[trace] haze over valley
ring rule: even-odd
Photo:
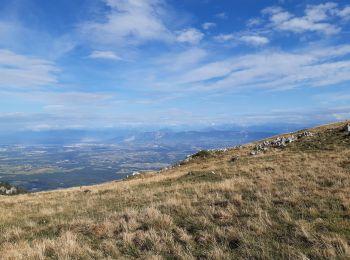
[[[202,149],[226,148],[274,135],[276,132],[257,132],[245,130],[236,131],[232,130],[212,130],[203,131],[194,131],[176,132],[167,130],[150,132],[124,131],[104,131],[100,132],[92,131],[68,131],[62,131],[33,133],[29,132],[15,138],[10,139],[14,143],[0,146],[0,181],[22,187],[28,191],[39,191],[70,187],[96,184],[104,182],[122,179],[137,172],[156,171],[173,164]]]

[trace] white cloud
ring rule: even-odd
[[[252,27],[260,25],[264,22],[263,21],[261,18],[252,18],[248,20],[246,24],[248,27]]]
[[[16,129],[30,129],[39,128],[36,126],[42,126],[46,125],[51,128],[70,128],[74,125],[81,125],[85,127],[93,126],[98,127],[102,126],[108,123],[108,118],[102,123],[100,118],[110,114],[111,108],[116,108],[118,100],[115,93],[94,93],[74,91],[60,92],[48,90],[48,91],[39,90],[25,91],[0,90],[0,95],[3,100],[15,100],[22,105],[16,109],[21,113],[0,114],[0,123],[1,127]],[[26,107],[35,107],[29,111],[23,110],[21,106]],[[2,119],[2,115],[6,117]]]
[[[308,31],[320,32],[328,35],[333,34],[340,32],[340,28],[334,25],[327,23],[319,23],[303,18],[293,18],[278,25],[278,29],[286,31],[289,31],[297,33],[302,33]]]
[[[215,16],[218,18],[223,19],[227,19],[228,17],[227,13],[223,12],[220,13],[217,13]]]
[[[203,39],[204,35],[202,32],[197,29],[193,28],[189,28],[189,29],[182,30],[177,32],[177,41],[182,43],[197,44]]]
[[[234,40],[236,38],[234,34],[220,34],[216,36],[215,35],[214,40],[221,42],[224,42]]]
[[[202,28],[205,30],[208,30],[216,26],[216,23],[208,22],[202,24]]]
[[[0,50],[0,86],[5,88],[10,87],[32,87],[45,86],[57,83],[57,80],[55,74],[58,70],[52,62],[45,60],[27,56],[17,54],[8,50]]]
[[[310,5],[306,7],[304,16],[296,16],[287,11],[284,10],[280,7],[275,6],[266,8],[262,11],[262,14],[269,16],[271,27],[281,31],[287,31],[297,33],[311,32],[315,32],[322,33],[328,35],[339,33],[342,29],[337,25],[331,23],[330,20],[336,13],[337,9],[336,10],[337,5],[336,3],[328,2],[328,3],[317,5]]]
[[[84,23],[80,25],[80,31],[90,39],[105,43],[112,43],[118,45],[140,44],[146,41],[158,40],[163,41],[168,41],[172,36],[163,21],[165,15],[165,11],[163,7],[162,1],[158,0],[141,1],[133,0],[105,0],[107,6],[111,8],[111,10],[106,16],[104,22],[93,21]]]
[[[330,14],[331,15],[335,13],[334,12],[337,6],[337,4],[332,2],[328,2],[324,4],[314,5],[308,5],[305,11],[305,16],[308,20],[312,21],[317,22],[323,21],[328,19]]]
[[[350,53],[350,45],[342,45],[340,46],[328,47],[304,50],[299,52],[291,53],[272,51],[263,52],[251,55],[245,55],[207,64],[186,72],[180,77],[179,83],[184,84],[194,83],[195,88],[211,90],[228,90],[250,88],[275,89],[281,90],[299,87],[310,87],[327,86],[350,81],[350,60],[348,56]],[[209,79],[210,83],[206,83]]]
[[[219,42],[229,42],[244,43],[250,45],[256,46],[260,46],[265,45],[269,43],[269,39],[265,37],[257,35],[248,35],[230,34],[220,34],[216,36],[213,39]]]
[[[291,110],[286,110],[262,112],[246,114],[239,115],[241,116],[235,121],[245,125],[258,124],[275,123],[282,124],[289,123],[298,125],[309,124],[318,125],[322,123],[328,123],[336,121],[345,120],[349,118],[350,114],[350,109],[349,105],[344,107],[337,107],[327,108],[319,107],[316,109],[301,109],[295,108]]]
[[[13,131],[13,129],[22,130],[80,129],[87,128],[95,129],[129,127],[127,128],[153,125],[153,127],[176,126],[196,126],[202,127],[215,124],[215,125],[228,124],[247,126],[260,124],[277,123],[281,125],[288,123],[300,125],[308,123],[317,124],[348,119],[350,115],[350,107],[345,105],[336,107],[319,107],[316,109],[287,109],[275,111],[268,110],[263,112],[249,112],[228,113],[216,114],[215,118],[212,115],[201,112],[178,109],[173,108],[161,110],[147,115],[141,113],[135,114],[117,115],[103,114],[75,113],[63,116],[58,114],[48,113],[0,113],[0,129]]]
[[[337,11],[337,15],[346,20],[349,20],[350,18],[350,6],[346,6],[344,9],[340,10]]]
[[[78,41],[72,33],[68,32],[64,34],[60,35],[53,35],[45,31],[36,30],[30,26],[19,20],[12,19],[10,20],[0,20],[0,48],[28,52],[29,49],[31,53],[35,53],[35,55],[41,56],[53,60],[69,52],[74,49],[78,45]],[[13,14],[14,18],[18,15]]]
[[[162,66],[168,70],[173,71],[183,70],[183,69],[191,67],[196,65],[208,55],[207,51],[203,49],[195,47],[194,47],[181,52],[178,52],[170,54],[165,55],[160,58],[156,59],[156,64]]]
[[[248,44],[256,46],[265,45],[269,43],[269,39],[265,37],[261,36],[253,35],[245,35],[240,37],[240,40]]]
[[[21,100],[22,103],[31,102],[29,103],[34,103],[38,106],[42,107],[45,112],[56,112],[62,115],[68,113],[81,111],[82,112],[90,113],[98,111],[99,108],[108,105],[110,106],[119,102],[115,93],[105,92],[93,92],[71,91],[62,92],[52,91],[45,91],[40,90],[36,91],[23,92],[17,91],[0,91],[0,95],[9,99]]]
[[[92,59],[99,59],[116,60],[122,60],[122,58],[113,52],[111,51],[93,51],[88,57]]]

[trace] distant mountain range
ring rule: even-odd
[[[217,146],[222,140],[224,143],[228,140],[238,140],[238,143],[246,142],[284,132],[293,131],[301,128],[310,126],[291,125],[274,125],[266,124],[246,127],[233,125],[223,125],[215,127],[210,127],[198,130],[180,130],[164,129],[153,131],[142,129],[113,129],[93,130],[89,129],[85,130],[58,130],[36,131],[28,131],[0,132],[0,145],[23,144],[33,145],[36,144],[50,144],[57,145],[79,143],[108,143],[136,145],[145,144],[162,144],[173,145],[177,143],[181,143],[186,144],[200,142],[212,142]]]
[[[222,131],[218,130],[208,130],[206,131],[189,131],[179,132],[159,131],[145,132],[129,136],[121,140],[117,138],[112,139],[112,142],[138,146],[151,145],[174,146],[180,145],[185,146],[199,146],[207,149],[225,147],[245,143],[270,136],[276,134],[275,132],[258,132],[242,131],[226,130]]]

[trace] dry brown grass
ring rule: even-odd
[[[132,258],[153,259],[237,259],[350,259],[350,138],[343,135],[339,130],[342,123],[312,129],[319,134],[294,143],[282,150],[274,149],[257,156],[248,156],[253,144],[213,155],[208,158],[197,158],[191,162],[161,173],[146,174],[133,179],[94,186],[0,198],[0,259],[128,259]],[[231,157],[240,155],[240,160],[231,163]]]

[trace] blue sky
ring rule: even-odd
[[[48,1],[44,0],[2,0],[0,6],[0,127],[4,130],[23,129],[41,130],[73,128],[107,128],[152,126],[156,128],[186,126],[193,128],[231,123],[243,125],[266,123],[314,123],[350,119],[350,2],[280,0],[276,1],[228,0],[67,0]]]

